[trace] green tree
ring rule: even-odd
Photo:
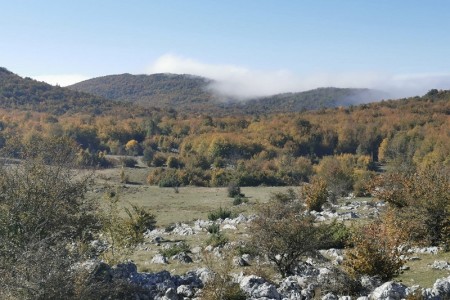
[[[280,201],[276,199],[272,199],[269,203],[262,205],[258,208],[258,216],[253,222],[250,229],[251,235],[251,242],[274,264],[283,277],[293,273],[295,267],[301,258],[310,255],[314,255],[321,246],[326,244],[328,237],[328,233],[320,226],[314,223],[314,218],[308,214],[304,213],[301,203],[297,200]],[[286,195],[283,199],[292,199],[290,195]]]
[[[82,251],[100,228],[100,223],[95,211],[95,203],[85,197],[86,190],[90,182],[90,176],[78,176],[72,171],[76,163],[76,148],[70,140],[58,138],[22,146],[19,153],[20,162],[16,165],[0,167],[0,279],[0,298],[37,299],[66,299],[74,297],[75,290],[73,285],[75,272],[67,272],[75,263],[85,260],[89,252]]]

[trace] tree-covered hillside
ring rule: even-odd
[[[202,111],[211,112],[214,108],[214,103],[220,99],[207,89],[210,80],[200,77],[189,75],[161,74],[147,75],[140,75],[122,74],[120,75],[113,75],[95,78],[87,80],[68,87],[72,90],[89,93],[113,100],[121,100],[140,104],[148,107],[169,108],[190,112]]]
[[[37,81],[30,78],[23,78],[5,69],[0,67],[0,107],[3,108],[24,110],[42,112],[46,112],[58,115],[66,113],[75,113],[80,112],[96,114],[102,114],[118,107],[118,106],[125,107],[126,105],[116,103],[110,100],[82,92],[73,91],[68,89],[57,86],[53,86],[46,83]]]
[[[250,114],[263,114],[268,112],[273,113],[297,112],[305,110],[314,110],[342,106],[346,107],[352,105],[373,102],[386,98],[388,95],[380,91],[366,89],[344,88],[320,88],[304,92],[279,94],[271,96],[253,99],[243,102],[234,103],[231,105],[238,107],[243,111]]]
[[[68,88],[78,91],[89,93],[114,100],[121,100],[140,104],[148,107],[171,108],[180,112],[195,113],[205,113],[213,115],[258,114],[294,112],[372,102],[387,97],[382,92],[366,89],[321,88],[304,92],[279,94],[271,96],[244,100],[240,100],[215,93],[211,86],[212,80],[196,76],[188,75],[165,74],[139,75],[123,74],[95,78],[78,83]]]

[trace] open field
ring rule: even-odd
[[[177,191],[173,188],[162,188],[145,184],[145,178],[150,168],[138,167],[140,168],[125,168],[125,172],[129,176],[131,184],[120,184],[120,168],[115,168],[97,171],[96,178],[97,176],[96,185],[101,193],[106,186],[112,190],[118,190],[121,201],[124,205],[129,203],[150,208],[156,216],[158,226],[166,226],[172,223],[183,222],[190,222],[196,219],[207,219],[208,213],[220,207],[225,208],[233,207],[232,203],[233,199],[227,196],[227,188],[180,187]],[[289,187],[243,187],[241,190],[249,200],[248,205],[241,205],[232,209],[237,213],[243,213],[248,214],[253,212],[252,204],[267,201],[273,193],[286,191]]]

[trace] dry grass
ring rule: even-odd
[[[406,265],[410,267],[410,270],[404,271],[404,273],[395,278],[396,281],[400,281],[406,285],[410,286],[415,285],[419,285],[424,288],[431,288],[436,280],[437,279],[450,276],[450,271],[446,270],[439,270],[431,269],[430,265],[436,260],[450,261],[450,252],[443,252],[436,255],[430,254],[425,254],[409,255],[412,256],[416,256],[420,258],[420,260],[407,261]]]

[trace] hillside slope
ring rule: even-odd
[[[387,96],[381,92],[365,89],[321,88],[304,92],[282,94],[240,101],[229,97],[219,96],[210,87],[212,80],[206,78],[190,75],[164,74],[142,75],[120,74],[94,78],[67,87],[76,91],[89,93],[114,100],[119,100],[137,103],[148,107],[171,108],[185,112],[192,112],[222,115],[231,114],[252,114],[292,112],[365,103],[379,100]]]
[[[15,109],[42,112],[46,112],[58,115],[69,113],[86,112],[84,113],[100,114],[104,113],[119,106],[126,106],[126,105],[82,92],[75,91],[57,86],[53,86],[46,83],[37,81],[30,78],[23,78],[5,69],[0,67],[0,108],[9,109]]]

